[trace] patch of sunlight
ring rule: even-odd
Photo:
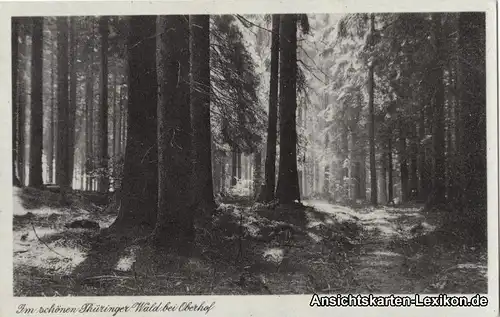
[[[58,247],[51,246],[51,250],[44,246],[36,248],[37,249],[32,252],[20,254],[17,256],[15,261],[19,263],[44,269],[52,270],[66,274],[70,274],[72,270],[86,259],[86,254],[75,248],[62,247],[58,246]]]
[[[428,223],[424,221],[424,222],[421,223],[421,224],[425,231],[434,231],[436,228],[436,226],[431,225]]]
[[[390,223],[387,219],[382,218],[378,219],[372,219],[364,220],[361,222],[373,225],[381,226],[385,226],[390,225]]]
[[[58,215],[64,214],[68,214],[64,212],[56,209],[45,207],[42,208],[28,210],[32,213],[36,215],[43,216],[49,216],[52,214],[60,214]]]
[[[382,251],[378,250],[371,253],[369,254],[380,256],[400,257],[403,255],[394,252],[388,251]]]
[[[135,254],[131,254],[123,257],[119,259],[118,263],[116,264],[115,269],[119,271],[130,271],[134,262],[135,262],[136,258]]]
[[[365,260],[365,262],[371,266],[376,266],[389,267],[394,265],[394,263],[390,261],[381,260],[377,259],[373,260]]]
[[[255,237],[257,236],[260,230],[256,225],[249,223],[245,223],[244,226],[247,230],[249,232],[250,236]]]
[[[263,254],[263,258],[267,261],[275,263],[281,263],[284,257],[284,250],[279,248],[272,248],[265,250]]]
[[[399,233],[395,230],[395,229],[389,226],[384,226],[370,225],[366,225],[366,228],[369,230],[376,230],[383,234],[387,236],[392,236]]]
[[[43,227],[39,227],[37,228],[36,229],[36,233],[37,233],[39,237],[41,237],[61,232],[60,230],[56,230],[51,228]],[[34,234],[32,230],[31,230],[29,237],[33,239],[37,239],[36,238]],[[31,234],[32,232],[33,234]]]
[[[28,212],[27,210],[23,208],[23,207],[19,201],[19,198],[16,197],[14,200],[13,207],[13,215],[22,216],[26,215]]]
[[[456,265],[456,269],[474,270],[478,270],[481,274],[486,276],[487,274],[487,266],[473,263],[463,263],[465,264],[460,264]]]
[[[309,237],[317,243],[321,242],[323,239],[323,238],[313,233],[309,232],[307,233]]]
[[[328,224],[333,224],[335,223],[333,219],[329,217],[325,218],[325,223]]]

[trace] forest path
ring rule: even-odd
[[[475,248],[468,248],[457,246],[457,250],[444,249],[438,244],[442,241],[433,241],[432,234],[438,225],[438,216],[425,214],[419,207],[398,208],[394,207],[369,207],[356,209],[335,205],[322,201],[306,201],[305,205],[313,207],[318,211],[334,215],[339,222],[353,221],[362,227],[360,243],[355,251],[349,255],[349,260],[352,266],[352,276],[350,286],[345,292],[354,293],[380,293],[384,294],[421,293],[432,293],[448,290],[455,292],[462,292],[463,287],[476,290],[478,292],[486,290],[485,255],[477,253]],[[461,281],[456,278],[460,275],[464,276]],[[476,284],[474,279],[482,281]],[[450,284],[450,278],[455,279]]]

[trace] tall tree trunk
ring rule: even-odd
[[[285,14],[281,16],[280,27],[280,98],[279,106],[280,116],[280,148],[279,171],[278,184],[276,194],[278,201],[282,204],[292,203],[296,201],[300,201],[300,196],[298,182],[297,157],[296,106],[297,108],[296,88],[297,66],[297,16],[294,14]]]
[[[231,180],[230,184],[231,186],[235,186],[237,182],[237,163],[238,165],[237,158],[237,150],[235,149],[233,149],[231,155],[232,153],[231,170]]]
[[[58,94],[57,92],[58,109],[57,132],[56,155],[56,182],[60,185],[61,191],[61,201],[66,204],[66,194],[69,189],[70,183],[68,146],[69,142],[68,134],[69,128],[69,85],[68,80],[69,76],[68,61],[68,21],[67,17],[57,17],[57,26],[58,36],[57,41],[58,47],[57,80]]]
[[[19,179],[16,174],[17,152],[17,133],[18,111],[19,105],[17,95],[18,97],[18,79],[20,71],[18,66],[19,56],[19,22],[18,18],[12,18],[11,31],[11,40],[12,62],[12,71],[11,75],[12,85],[12,93],[11,97],[12,109],[12,168],[13,186],[21,186],[21,183]]]
[[[68,151],[69,177],[70,185],[72,187],[74,170],[75,138],[76,117],[77,99],[76,101],[77,95],[76,89],[77,83],[77,69],[76,69],[78,45],[77,41],[76,28],[76,17],[70,17],[70,48],[69,46],[70,72],[69,94],[70,102],[69,111],[68,115],[69,119],[68,134]]]
[[[238,181],[241,181],[242,177],[242,166],[241,162],[242,154],[240,150],[238,148],[237,153],[237,157],[236,155],[237,161],[237,177]]]
[[[412,124],[410,128],[411,132],[409,139],[409,143],[410,149],[409,148],[410,160],[410,187],[409,189],[412,194],[411,200],[417,199],[417,195],[413,196],[414,194],[418,194],[418,177],[417,173],[418,171],[417,167],[418,163],[418,143],[417,128],[416,124]]]
[[[393,193],[393,166],[392,145],[392,129],[390,129],[388,135],[389,135],[388,144],[387,154],[388,168],[388,202],[393,202],[394,198]]]
[[[115,101],[114,109],[114,119],[113,117],[114,125],[114,140],[113,153],[115,157],[119,156],[121,152],[121,128],[122,130],[121,123],[121,114],[122,116],[121,109],[121,105],[123,101],[123,97],[122,96],[123,90],[121,84],[119,87],[119,91],[117,101]]]
[[[275,195],[276,155],[277,129],[278,94],[279,60],[279,52],[280,40],[279,36],[280,30],[280,15],[275,13],[272,17],[271,53],[269,100],[268,122],[267,133],[266,155],[265,166],[265,180],[259,200],[265,202],[269,202],[273,200]]]
[[[153,226],[156,224],[158,188],[157,147],[157,88],[156,61],[156,16],[132,16],[129,21],[130,27],[127,44],[128,50],[127,58],[128,62],[129,79],[128,96],[128,117],[125,155],[122,185],[119,197],[121,201],[117,219],[113,225],[114,228],[136,226],[142,224]]]
[[[371,197],[370,201],[372,205],[376,206],[377,204],[378,193],[377,192],[377,176],[376,172],[375,149],[375,123],[374,100],[374,88],[375,84],[374,79],[374,64],[373,60],[369,63],[368,86],[368,94],[369,102],[368,100],[369,112],[369,145],[370,175],[371,193]],[[375,19],[373,12],[370,16],[370,41],[372,46],[374,45]]]
[[[210,120],[210,50],[209,19],[209,15],[193,15],[189,17],[190,41],[190,65],[191,69],[190,76],[190,103],[192,133],[193,157],[193,188],[196,195],[192,195],[195,200],[193,208],[197,208],[202,218],[211,218],[212,212],[216,209],[214,198],[213,189],[212,166],[212,152],[211,148],[212,142]],[[189,52],[185,47],[184,51]]]
[[[51,57],[51,73],[50,96],[50,113],[48,129],[49,129],[49,136],[47,153],[48,175],[48,183],[53,183],[53,177],[54,169],[53,171],[54,163],[54,149],[55,121],[54,123],[55,113],[56,109],[55,108],[54,88],[55,78],[55,56],[54,53]]]
[[[101,61],[100,74],[100,87],[99,110],[100,114],[99,119],[99,131],[100,135],[99,138],[100,142],[99,145],[100,152],[99,163],[100,173],[98,189],[101,192],[108,192],[109,188],[108,165],[108,58],[107,54],[108,50],[108,36],[109,32],[108,25],[108,17],[104,16],[101,16],[99,22],[99,33],[101,37],[101,42],[100,57]]]
[[[87,75],[89,79],[86,81],[85,88],[85,93],[86,97],[85,102],[85,111],[86,121],[85,136],[86,140],[85,145],[85,162],[86,184],[86,190],[90,190],[90,177],[89,173],[91,172],[92,142],[91,144],[92,128],[93,125],[92,120],[92,102],[93,98],[92,83],[92,72],[91,67],[89,64],[87,67]]]
[[[92,189],[93,177],[89,174],[93,172],[94,166],[94,154],[93,147],[94,141],[93,137],[94,131],[94,119],[93,121],[94,110],[93,103],[94,99],[93,90],[94,86],[93,73],[93,53],[91,50],[89,58],[89,64],[87,67],[86,95],[86,110],[87,108],[86,116],[87,120],[86,121],[86,169],[87,176],[86,189],[90,192]],[[93,28],[93,21],[92,26]]]
[[[432,138],[433,158],[432,181],[432,191],[428,201],[428,205],[434,207],[442,206],[445,202],[446,187],[445,180],[445,152],[444,154],[445,144],[444,115],[444,93],[443,70],[443,59],[441,31],[442,26],[441,19],[441,13],[436,13],[432,15],[433,25],[433,38],[434,46],[436,50],[434,64],[430,76],[434,80],[433,95],[433,115]]]
[[[484,12],[468,12],[459,14],[459,53],[461,64],[459,83],[461,120],[457,123],[465,133],[461,134],[460,147],[460,157],[462,161],[460,165],[460,171],[463,176],[462,181],[462,198],[460,206],[461,218],[467,221],[467,227],[475,236],[484,241],[487,235],[487,209],[486,134],[486,46],[486,17]]]
[[[27,102],[26,91],[27,86],[25,78],[26,64],[24,59],[22,56],[28,56],[27,33],[26,29],[29,24],[28,18],[20,18],[20,35],[23,45],[23,54],[21,55],[21,64],[18,66],[19,70],[19,74],[18,78],[19,82],[18,90],[17,125],[18,140],[17,149],[17,166],[19,179],[21,187],[25,185],[25,126]]]
[[[42,166],[43,125],[43,106],[42,102],[43,98],[43,47],[43,18],[37,17],[32,19],[32,44],[31,67],[31,109],[30,132],[30,154],[29,187],[39,188],[43,187]]]
[[[407,150],[406,141],[407,143],[406,134],[406,129],[404,126],[403,119],[399,118],[400,122],[399,123],[399,152],[398,154],[400,166],[401,195],[401,202],[408,202],[408,197],[409,191],[408,189],[409,181],[407,157]]]
[[[387,155],[387,145],[384,141],[383,147],[383,151],[381,157],[380,163],[381,167],[379,183],[378,200],[380,203],[385,204],[387,203],[387,172],[388,168]]]
[[[157,69],[158,73],[159,96],[158,109],[158,220],[154,233],[154,237],[165,243],[171,243],[180,250],[187,251],[194,238],[194,212],[189,204],[191,197],[191,133],[189,79],[189,21],[187,16],[159,16],[158,29],[162,31]],[[204,17],[191,20],[195,24],[200,21],[202,29],[208,27]],[[195,75],[201,76],[200,80],[205,81],[205,70],[195,69]],[[202,97],[196,105],[200,107],[206,107],[206,98]],[[204,146],[210,146],[210,138],[208,140]],[[210,156],[202,158],[210,160]],[[202,109],[204,115],[206,109]],[[203,35],[206,30],[202,30]]]
[[[254,195],[258,193],[260,193],[262,184],[262,154],[260,150],[256,150],[258,151],[254,154],[254,165],[253,174],[254,172],[253,179]]]
[[[221,153],[221,177],[220,184],[221,182],[220,188],[220,192],[221,196],[224,196],[226,193],[226,153],[222,152]]]
[[[424,202],[428,195],[428,179],[427,162],[425,146],[423,143],[426,135],[425,128],[425,107],[420,112],[420,117],[418,123],[418,137],[420,141],[420,144],[418,148],[419,156],[418,164],[419,164],[418,168],[419,174],[419,200]]]

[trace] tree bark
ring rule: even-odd
[[[432,191],[427,204],[432,207],[439,207],[443,205],[446,200],[445,196],[446,192],[445,175],[445,152],[444,154],[445,144],[444,115],[444,95],[443,66],[444,58],[442,50],[442,43],[441,30],[442,26],[441,19],[441,13],[436,13],[432,15],[433,25],[433,40],[436,52],[434,63],[430,76],[434,80],[433,99],[433,115],[432,138],[433,158],[432,181]]]
[[[99,130],[100,134],[99,139],[100,140],[99,147],[100,152],[99,165],[100,173],[98,191],[106,193],[109,189],[108,162],[108,58],[107,54],[108,50],[108,36],[109,32],[108,25],[108,17],[104,16],[101,16],[99,22],[99,33],[101,37],[101,42],[100,57],[101,61],[100,74],[100,90],[99,109],[100,113],[99,118]]]
[[[230,184],[231,186],[235,186],[237,183],[237,163],[238,165],[237,158],[237,150],[235,149],[233,149],[231,155],[232,153],[231,168],[231,180]]]
[[[86,188],[88,190],[92,190],[91,186],[92,178],[89,174],[93,169],[93,124],[93,86],[93,82],[92,78],[93,74],[92,68],[93,60],[93,55],[94,54],[90,53],[90,61],[87,67],[87,71],[86,92],[86,140],[86,153],[85,157],[86,161],[86,179],[87,177]]]
[[[296,90],[297,66],[297,16],[294,14],[285,14],[281,16],[280,27],[280,98],[279,106],[280,116],[280,150],[279,171],[278,184],[276,194],[278,201],[282,204],[294,203],[296,201],[300,201],[300,196],[298,182],[297,159],[297,154],[296,109],[297,105]]]
[[[400,122],[399,123],[399,152],[398,154],[400,166],[401,195],[401,202],[406,203],[408,200],[408,196],[409,192],[408,187],[409,183],[407,182],[409,181],[407,157],[407,149],[406,144],[407,140],[406,135],[406,129],[402,120],[404,119],[399,118]]]
[[[37,17],[32,19],[32,44],[31,67],[31,109],[30,132],[30,154],[29,187],[39,188],[43,187],[42,166],[43,129],[43,106],[42,102],[43,98],[43,47],[43,18]]]
[[[484,241],[487,235],[487,206],[486,135],[486,34],[486,18],[484,12],[467,12],[459,14],[459,48],[460,63],[459,94],[461,118],[459,123],[461,130],[466,132],[461,135],[460,145],[461,157],[460,171],[463,175],[462,182],[462,198],[460,206],[461,217],[469,223],[468,227],[473,234]]]
[[[69,57],[70,69],[69,98],[70,102],[68,115],[69,119],[68,134],[68,155],[69,175],[70,187],[72,186],[73,180],[74,169],[75,139],[76,114],[77,102],[76,88],[77,84],[77,72],[76,68],[78,47],[76,31],[76,24],[75,17],[70,17],[70,38]]]
[[[17,135],[18,110],[19,106],[18,99],[18,79],[20,71],[18,66],[19,56],[19,20],[16,18],[12,18],[11,29],[11,39],[12,61],[12,71],[11,75],[12,85],[12,93],[11,97],[12,109],[12,171],[13,185],[21,187],[21,183],[19,179],[16,174],[17,152],[18,147],[17,140],[18,136]]]
[[[127,55],[129,76],[128,101],[128,117],[125,156],[122,185],[120,193],[120,206],[117,219],[113,225],[114,228],[137,226],[141,224],[152,226],[156,224],[158,183],[157,152],[157,92],[156,59],[156,41],[154,36],[156,32],[156,16],[132,16],[129,21],[130,29],[127,42],[128,51]]]
[[[392,129],[390,129],[388,135],[389,135],[388,144],[387,154],[388,168],[388,202],[393,202],[394,199],[393,194],[393,166],[392,145]]]
[[[158,27],[162,32],[157,66],[159,91],[158,114],[158,220],[153,234],[156,239],[164,244],[170,244],[179,251],[189,251],[190,246],[194,239],[194,211],[190,205],[191,197],[191,120],[190,116],[189,43],[189,16],[159,16]],[[194,24],[200,23],[199,27],[203,28],[201,34],[205,33],[204,29],[208,27],[206,17],[197,17],[190,22]],[[205,82],[206,69],[194,69],[196,77]],[[206,107],[206,96],[197,96],[195,106]],[[204,50],[205,43],[198,43],[201,47],[195,44],[195,48]],[[197,109],[204,114],[207,109]],[[207,143],[202,146],[210,146],[210,138]],[[210,156],[201,158],[210,160]],[[203,68],[207,66],[195,65]]]
[[[68,61],[68,33],[69,27],[67,17],[57,17],[57,23],[58,37],[57,41],[58,45],[58,59],[57,84],[58,90],[57,97],[58,107],[56,155],[56,183],[60,185],[62,202],[66,204],[66,194],[69,189],[70,184],[68,143],[69,144],[68,134],[69,116],[69,85],[68,80],[69,76]]]
[[[25,126],[27,101],[26,94],[26,81],[24,77],[26,69],[26,64],[22,55],[21,56],[21,64],[17,67],[19,67],[18,105],[17,110],[17,131],[18,135],[17,154],[17,166],[19,179],[21,187],[25,185]],[[28,18],[22,18],[20,21],[20,37],[22,40],[24,50],[23,55],[28,56],[27,34]]]
[[[211,218],[212,213],[216,208],[213,191],[212,162],[212,146],[210,111],[210,46],[209,19],[209,15],[192,15],[189,17],[190,41],[190,65],[191,69],[190,76],[190,102],[193,154],[193,187],[195,195],[193,195],[194,200],[193,204],[202,218]],[[189,51],[185,47],[184,50],[183,54]]]
[[[368,84],[368,94],[369,102],[368,100],[369,112],[369,135],[370,175],[371,193],[371,197],[370,201],[372,205],[376,206],[377,204],[378,193],[377,192],[377,176],[376,172],[375,149],[375,123],[374,100],[374,89],[375,85],[374,80],[374,61],[372,60],[369,65]],[[374,46],[375,18],[373,12],[370,16],[370,25],[371,45]]]
[[[277,131],[278,92],[279,64],[279,54],[280,40],[279,36],[280,32],[280,15],[275,13],[272,17],[271,53],[269,101],[267,137],[265,167],[265,181],[262,187],[262,191],[259,200],[263,202],[269,202],[274,199],[276,182],[275,176],[276,174],[276,153]]]
[[[48,175],[48,183],[53,183],[54,165],[54,151],[55,121],[55,111],[56,113],[55,102],[54,92],[55,90],[54,86],[55,80],[55,70],[56,66],[55,59],[55,55],[52,55],[51,60],[51,74],[50,97],[50,107],[49,130],[49,137],[47,153]]]

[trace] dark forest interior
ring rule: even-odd
[[[12,18],[12,171],[14,190],[14,295],[20,296],[170,295],[183,294],[426,293],[487,293],[486,86],[485,13],[404,13],[121,16],[28,17]]]

